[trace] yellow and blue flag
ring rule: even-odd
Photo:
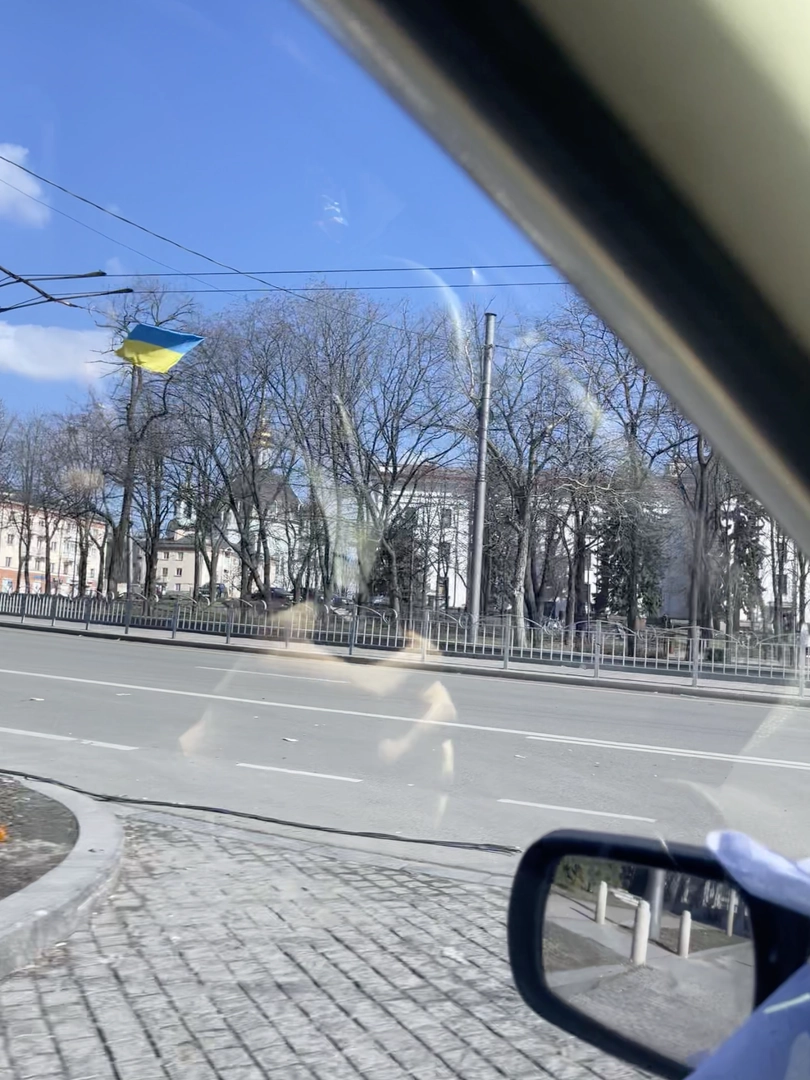
[[[117,355],[135,365],[154,372],[165,373],[169,370],[191,349],[204,339],[201,337],[142,324],[136,324],[116,351]]]

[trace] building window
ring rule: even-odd
[[[7,533],[6,540],[7,544],[11,545],[15,543],[15,538],[13,533]]]
[[[184,553],[182,551],[178,551],[176,554],[177,561],[182,561],[184,557]]]
[[[162,576],[167,579],[169,572],[169,568],[167,567],[163,567],[162,570]]]
[[[56,566],[55,562],[50,562],[50,572],[54,574]]]
[[[162,554],[162,558],[167,561],[170,557],[170,552],[168,551],[163,551]]]
[[[12,563],[12,561],[11,557],[6,557],[5,560],[5,566],[6,568],[10,568]]]
[[[37,557],[35,560],[35,568],[40,569],[43,567],[44,561],[43,557]]]
[[[63,572],[68,573],[72,566],[72,560],[65,560],[63,563]]]
[[[451,552],[451,544],[447,541],[440,541],[438,544],[438,555],[439,561],[445,564],[449,563]]]
[[[175,587],[175,591],[179,593],[180,592],[182,591],[182,584],[176,584]]]
[[[182,567],[177,567],[175,573],[176,577],[182,577],[183,571]]]
[[[440,522],[441,528],[445,529],[452,527],[453,521],[453,517],[452,510],[444,507],[441,511]]]
[[[777,575],[777,588],[779,595],[784,596],[787,594],[788,590],[787,574],[782,573]]]

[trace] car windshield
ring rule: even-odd
[[[554,1076],[571,1080],[618,1077],[616,1061],[536,1019],[520,1001],[509,974],[504,931],[509,886],[521,850],[552,828],[583,828],[700,843],[716,828],[736,828],[795,859],[808,855],[806,666],[809,560],[596,312],[470,180],[302,8],[283,0],[226,10],[209,0],[88,3],[13,6],[3,18],[8,91],[0,137],[0,865],[0,1074],[8,1077],[371,1080]],[[576,899],[591,906],[605,876],[601,869],[562,898],[556,941],[568,968],[624,970],[632,952],[623,922],[578,938],[564,928]],[[750,947],[735,898],[727,893],[692,912],[692,944],[710,973]],[[675,887],[660,900],[654,954],[662,971],[681,963]],[[629,923],[625,878],[616,877],[605,911]],[[644,985],[632,984],[621,1001],[643,1014]]]

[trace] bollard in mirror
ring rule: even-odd
[[[810,956],[810,919],[776,906],[769,900],[737,889],[713,854],[704,848],[652,839],[575,830],[554,831],[531,845],[523,855],[513,883],[508,920],[509,959],[515,983],[525,1002],[545,1020],[649,1073],[680,1080],[725,1040]]]
[[[554,869],[543,915],[541,952],[543,969],[548,989],[580,1013],[689,1068],[733,1034],[753,1010],[755,983],[754,955],[749,911],[735,890],[725,881],[629,862],[574,855],[561,858]]]

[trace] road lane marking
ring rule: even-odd
[[[604,693],[629,697],[637,699],[640,692],[657,696],[659,700],[656,704],[667,702],[678,703],[680,698],[687,697],[690,707],[699,706],[704,703],[708,707],[723,703],[732,705],[736,708],[754,708],[768,710],[774,707],[772,702],[740,701],[733,699],[717,697],[707,698],[700,694],[685,692],[673,694],[661,689],[662,685],[682,689],[678,683],[665,684],[649,682],[640,682],[638,690],[627,690],[604,685],[591,686],[580,682],[566,682],[563,677],[547,681],[534,679],[521,681],[516,678],[496,674],[489,677],[498,681],[526,687],[541,681],[546,689],[571,689],[596,694]],[[441,673],[443,678],[480,678],[479,674],[475,670],[468,672],[449,671]],[[799,706],[798,698],[794,701],[787,697],[780,704],[785,707],[795,709]],[[431,671],[424,671],[427,675],[439,673]],[[393,666],[396,661],[388,661],[389,666]],[[633,671],[629,671],[625,677],[631,677]]]
[[[272,672],[256,671],[243,669],[211,666],[195,665],[198,670],[216,671],[227,672],[231,674],[244,675],[243,674],[265,676],[272,678],[290,679],[302,681],[309,681],[323,683],[333,683],[348,684],[350,680],[333,679],[296,675],[283,674]]]
[[[130,690],[261,707],[381,720],[487,733],[518,736],[530,739],[573,746],[580,746],[664,755],[802,771],[810,771],[810,762],[739,755],[659,746],[616,742],[487,725],[386,714],[300,703],[270,701],[203,692],[116,682],[78,677],[0,668],[0,674]]]
[[[648,753],[678,757],[746,764],[750,765],[767,766],[804,771],[810,771],[810,763],[788,760],[759,757],[654,745],[627,743],[573,736],[564,736],[547,733],[533,733],[526,736],[527,740],[556,743],[592,748],[611,749],[623,752]]]
[[[5,727],[0,727],[0,733],[25,736],[60,741],[75,741],[74,737],[28,730]]]
[[[237,767],[276,772],[294,775],[355,783],[362,783],[361,779],[309,771],[299,770],[248,763],[239,762]]]
[[[90,739],[78,739],[84,745],[89,745],[102,748],[115,749],[125,751],[129,751],[138,750],[137,746],[126,745]]]
[[[592,810],[556,805],[509,799],[498,799],[498,803],[520,806],[577,814],[649,823],[655,823],[656,819],[640,816]]]
[[[78,737],[61,735],[30,730],[5,727],[0,727],[0,734],[7,734],[58,741],[71,741],[98,747],[128,751],[137,750],[139,747],[113,743],[90,739],[82,739]]]

